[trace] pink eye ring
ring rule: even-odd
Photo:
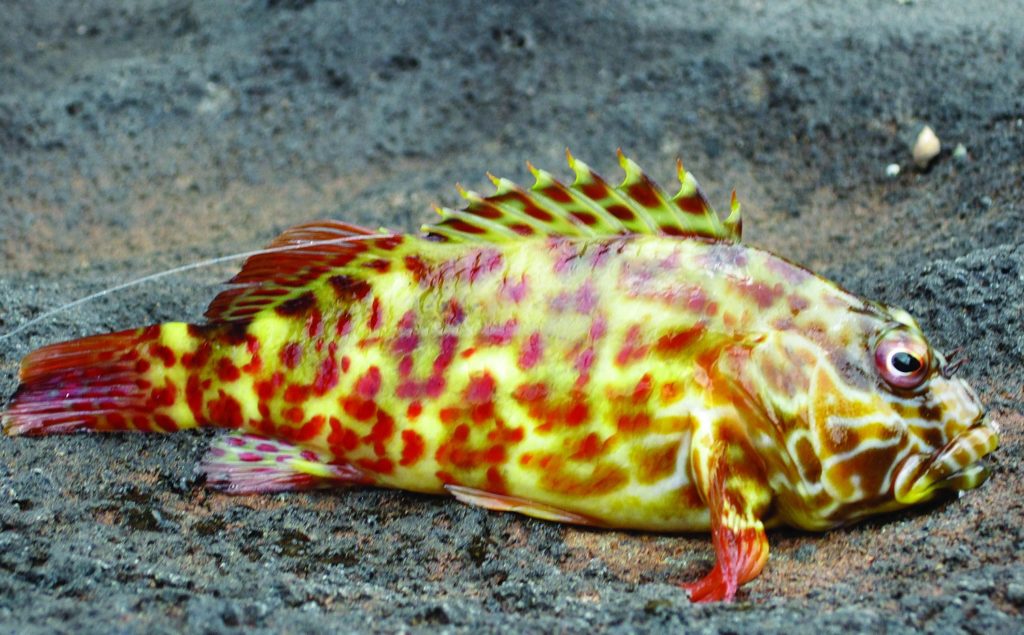
[[[882,378],[891,386],[901,389],[912,389],[921,385],[929,374],[930,363],[927,346],[923,342],[909,337],[904,333],[890,333],[881,339],[875,349],[875,366]]]

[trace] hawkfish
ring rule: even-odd
[[[741,242],[741,212],[734,192],[728,217],[716,214],[693,176],[678,163],[679,191],[671,197],[620,152],[625,178],[617,188],[566,152],[576,179],[570,186],[528,164],[536,180],[530,190],[491,176],[497,191],[486,197],[459,188],[467,203],[461,210],[439,208],[442,219],[416,235],[373,231],[329,219],[293,227],[251,258],[210,305],[203,324],[165,323],[46,346],[27,355],[20,367],[20,385],[1,418],[6,435],[33,435],[89,431],[173,432],[198,427],[223,428],[200,464],[208,486],[243,494],[366,484],[450,496],[463,503],[562,523],[661,532],[711,532],[716,560],[708,575],[684,586],[693,601],[728,601],[765,566],[769,552],[766,528],[783,525],[816,532],[927,501],[944,492],[972,489],[988,477],[982,459],[997,447],[999,437],[974,391],[954,373],[961,363],[934,350],[908,312],[857,296],[785,259]]]

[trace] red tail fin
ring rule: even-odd
[[[180,398],[178,389],[163,372],[168,357],[174,353],[159,343],[160,325],[103,335],[94,336],[44,347],[27,355],[22,362],[20,373],[21,383],[6,411],[1,416],[4,432],[9,435],[40,435],[88,430],[106,431],[131,430],[166,432],[189,426],[189,422],[175,421],[167,411]]]

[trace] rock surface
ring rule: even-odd
[[[1013,0],[987,2],[985,11],[955,3],[734,2],[548,3],[112,0],[67,3],[45,0],[7,5],[0,21],[0,336],[47,309],[150,272],[260,246],[290,224],[323,217],[409,230],[431,219],[430,203],[457,204],[454,182],[486,192],[485,169],[528,183],[524,159],[560,174],[565,146],[611,178],[619,145],[667,185],[680,155],[722,209],[733,186],[744,204],[746,239],[830,276],[861,294],[908,308],[942,350],[965,345],[972,361],[964,370],[1003,427],[990,482],[958,499],[821,535],[773,532],[770,565],[731,605],[691,605],[675,583],[700,577],[714,558],[707,536],[671,536],[579,529],[468,508],[445,499],[373,490],[234,498],[205,491],[192,472],[209,435],[91,435],[0,440],[0,632],[344,632],[348,631],[575,632],[1019,632],[1024,617],[1024,392],[1024,161],[1024,9]],[[46,343],[163,320],[197,318],[233,265],[219,265],[118,292],[61,313],[0,342],[0,400],[14,392],[19,358]],[[948,147],[969,146],[969,161],[954,161],[945,148],[926,171],[912,170],[901,130],[927,120]],[[905,167],[896,179],[884,176],[891,162]]]

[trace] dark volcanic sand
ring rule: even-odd
[[[204,490],[192,472],[210,434],[0,438],[0,632],[315,632],[412,630],[574,632],[844,632],[849,630],[1011,633],[1024,625],[1024,464],[1022,301],[1024,294],[1024,10],[1020,3],[857,2],[644,3],[631,11],[614,2],[498,5],[274,0],[248,3],[172,0],[5,3],[0,15],[0,333],[69,300],[159,269],[260,246],[289,224],[324,217],[407,230],[431,219],[430,203],[457,204],[454,182],[486,192],[485,169],[525,181],[524,159],[567,176],[562,154],[566,145],[609,177],[618,175],[613,152],[620,145],[664,184],[672,184],[674,157],[682,156],[721,208],[734,186],[744,204],[746,239],[834,277],[858,293],[911,309],[941,350],[966,345],[972,362],[964,369],[1004,429],[991,481],[959,499],[821,535],[774,531],[769,566],[731,605],[691,605],[675,583],[700,577],[713,562],[709,538],[579,529],[469,508],[448,500],[380,490],[232,498]],[[0,400],[13,393],[19,359],[34,346],[172,318],[196,320],[230,266],[171,277],[67,311],[0,343]],[[912,169],[908,143],[919,124],[930,123],[944,143],[942,153],[928,171]],[[951,156],[957,142],[968,148],[965,162]],[[889,163],[903,166],[898,178],[884,177]]]

